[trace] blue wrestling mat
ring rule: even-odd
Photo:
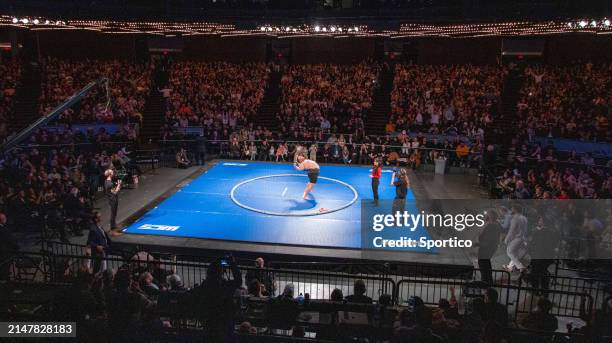
[[[336,248],[361,248],[361,218],[362,200],[372,200],[370,166],[321,166],[320,176],[308,200],[302,200],[302,193],[308,181],[307,173],[294,170],[293,164],[284,164],[260,162],[239,162],[221,161],[213,167],[152,209],[125,229],[125,233],[172,236],[208,239]],[[391,169],[383,171],[379,189],[380,199],[394,199],[396,189],[390,185]],[[417,230],[413,236],[429,236],[425,230]],[[407,201],[414,204],[414,196],[409,189]]]

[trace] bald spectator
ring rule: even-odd
[[[274,295],[275,290],[273,278],[273,274],[269,271],[264,270],[265,268],[265,262],[262,257],[258,257],[255,261],[255,269],[249,269],[245,277],[246,284],[249,285],[254,281],[257,281],[261,284],[262,288],[261,294],[264,296],[270,296]]]

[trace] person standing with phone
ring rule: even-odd
[[[371,180],[373,196],[374,201],[372,202],[376,205],[378,205],[379,198],[378,189],[379,187],[382,170],[382,169],[378,160],[374,160],[372,170],[372,172],[370,176]]]
[[[104,188],[105,194],[108,201],[111,212],[110,217],[110,229],[113,230],[117,229],[116,220],[119,199],[118,194],[121,188],[122,181],[120,179],[116,182],[113,180],[114,172],[112,169],[107,169],[104,174],[106,179],[105,178]]]

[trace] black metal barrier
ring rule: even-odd
[[[250,270],[268,275],[279,293],[285,285],[293,284],[296,296],[301,293],[310,295],[304,303],[296,300],[299,311],[327,313],[336,319],[326,323],[310,323],[299,318],[291,325],[301,325],[312,331],[325,327],[337,327],[343,321],[337,317],[349,312],[364,312],[362,324],[346,323],[347,332],[364,337],[389,337],[394,326],[384,322],[396,317],[405,307],[408,296],[415,295],[421,297],[426,305],[437,305],[440,298],[450,299],[450,287],[454,287],[460,313],[467,313],[469,298],[482,296],[488,285],[462,280],[405,279],[396,283],[390,278],[348,274],[343,272],[286,270],[274,268],[264,269],[252,267],[240,267],[243,279]],[[9,281],[29,285],[49,285],[66,286],[71,283],[78,272],[84,270],[90,272],[94,263],[106,268],[116,270],[128,264],[131,270],[140,274],[163,269],[169,274],[179,275],[185,287],[192,289],[205,280],[209,263],[189,262],[153,258],[147,254],[136,254],[131,257],[105,257],[101,258],[79,255],[56,255],[48,253],[18,253],[9,263]],[[559,290],[546,290],[515,285],[496,284],[492,287],[497,289],[500,296],[499,302],[507,308],[512,319],[517,320],[518,316],[533,312],[536,306],[537,296],[545,296],[555,305],[550,313],[556,316],[582,319],[588,322],[593,311],[594,298],[588,293]],[[236,323],[247,320],[264,325],[269,328],[276,328],[264,312],[259,312],[254,309],[268,306],[271,298],[252,298],[241,296],[240,309]],[[331,290],[338,288],[346,295],[352,293],[352,286],[356,280],[363,280],[366,285],[367,293],[374,301],[374,305],[368,305],[329,301]],[[200,327],[197,319],[181,323],[187,315],[175,307],[169,307],[162,301],[157,308],[158,315],[176,319],[173,327]],[[528,330],[508,329],[507,334],[513,337],[530,337],[540,334]],[[393,305],[385,307],[377,302],[379,295],[392,293]],[[580,334],[548,333],[544,336],[580,337]],[[391,317],[381,312],[381,308],[394,312]],[[31,303],[32,299],[15,299]],[[65,249],[79,249],[73,246]],[[502,279],[505,274],[500,272]]]
[[[411,278],[398,281],[395,293],[397,304],[400,306],[404,306],[410,297],[416,295],[422,298],[425,304],[432,305],[437,305],[440,299],[450,299],[452,294],[451,288],[453,289],[457,300],[484,295],[485,290],[490,287],[487,283],[474,279],[453,279]],[[499,301],[507,306],[510,304],[510,291],[504,284],[495,284],[491,286],[496,289],[499,295]],[[493,270],[494,280],[500,280],[504,277],[509,277],[506,271],[499,271]],[[474,273],[479,272],[475,268]]]
[[[429,280],[403,280],[398,282],[396,294],[399,306],[406,306],[407,295],[417,295],[422,298],[425,304],[436,305],[440,299],[451,299],[451,288],[453,288],[457,299],[467,304],[470,298],[483,297],[487,288],[491,287],[497,290],[499,297],[498,301],[514,313],[513,318],[517,319],[519,315],[533,312],[537,304],[538,296],[545,296],[555,305],[550,313],[557,316],[583,319],[588,321],[594,307],[593,297],[587,293],[548,289],[550,290],[505,284],[497,284],[490,286],[484,283]]]
[[[296,294],[309,294],[311,299],[329,299],[333,289],[340,289],[344,295],[352,294],[352,288],[356,280],[363,280],[366,286],[366,295],[377,301],[381,294],[389,294],[396,305],[403,306],[410,296],[417,295],[427,304],[434,305],[442,298],[450,299],[450,287],[454,288],[456,297],[460,299],[483,295],[488,284],[462,279],[439,279],[428,278],[422,279],[414,278],[401,280],[396,283],[391,277],[372,276],[342,272],[308,271],[293,269],[259,268],[247,266],[241,268],[244,279],[249,271],[268,274],[273,285],[272,293],[279,294],[286,285],[293,284]],[[42,280],[52,282],[64,282],[67,277],[74,276],[81,270],[91,270],[94,264],[100,264],[102,269],[111,269],[116,270],[125,265],[129,265],[132,270],[154,272],[158,269],[180,275],[185,287],[194,287],[204,281],[209,263],[201,262],[189,262],[159,259],[145,253],[135,254],[130,257],[118,257],[114,256],[100,257],[85,255],[63,255],[48,253],[21,253],[16,260],[39,261],[28,264],[28,268],[34,268],[42,274]],[[551,289],[547,290],[503,284],[496,284],[492,287],[498,290],[499,301],[507,306],[514,306],[515,317],[522,313],[527,313],[533,310],[535,306],[534,294],[545,294],[556,305],[553,314],[566,317],[584,318],[585,314],[593,312],[594,296],[585,292]],[[24,279],[16,276],[22,274],[16,264],[11,267],[12,279]],[[499,271],[499,277],[505,277],[504,271]],[[79,249],[72,245],[68,249]],[[81,250],[87,255],[88,250]]]
[[[92,270],[94,263],[100,263],[102,269],[109,269],[116,270],[125,265],[129,265],[132,270],[153,272],[159,269],[171,272],[180,276],[185,287],[191,288],[196,286],[206,279],[206,273],[209,263],[203,262],[189,262],[155,258],[147,253],[137,253],[130,256],[109,256],[101,257],[91,256],[86,247],[80,247],[81,255],[45,253],[20,253],[16,259],[27,258],[35,258],[39,260],[40,270],[44,275],[44,281],[61,283],[71,276],[75,276],[80,270]],[[270,275],[276,293],[281,293],[284,287],[289,284],[293,284],[296,295],[308,293],[312,299],[329,299],[332,291],[337,288],[342,290],[345,295],[352,294],[352,288],[356,280],[363,280],[366,285],[367,295],[376,301],[382,293],[391,295],[395,288],[395,282],[389,278],[341,273],[323,272],[312,272],[296,270],[265,269],[248,266],[240,266],[244,279],[249,271],[254,271]],[[65,245],[62,250],[78,251],[79,247],[75,245]],[[19,274],[19,269],[15,266],[11,267],[12,279]],[[56,246],[56,251],[61,249]]]
[[[586,294],[590,295],[593,299],[593,308],[601,308],[608,296],[610,296],[612,280],[608,279],[589,278],[564,276],[557,275],[549,278],[549,288],[553,290]],[[524,278],[520,278],[518,284],[522,286],[526,284]]]

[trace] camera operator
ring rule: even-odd
[[[200,309],[200,313],[203,320],[205,329],[204,333],[206,342],[229,342],[233,332],[233,323],[235,311],[234,295],[237,289],[242,286],[242,275],[232,256],[228,258],[219,259],[209,265],[206,280],[203,281],[201,288]],[[231,279],[228,277],[231,271]]]
[[[121,188],[122,181],[120,180],[115,182],[113,178],[114,174],[113,169],[107,169],[104,174],[106,179],[105,178],[104,188],[105,194],[107,198],[111,212],[110,217],[110,229],[113,230],[117,229],[116,220],[119,199],[118,194]]]

